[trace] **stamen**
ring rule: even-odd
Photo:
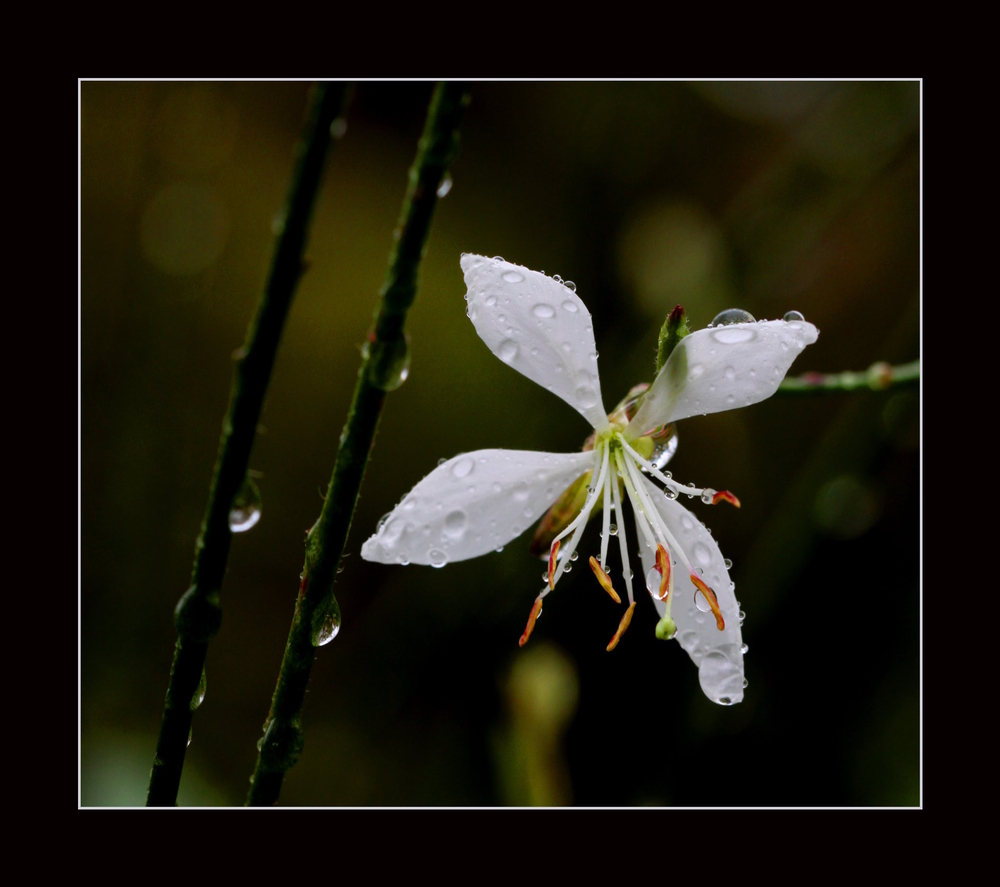
[[[660,601],[665,601],[672,589],[672,572],[670,555],[663,545],[658,544],[656,554],[656,567],[661,575],[660,591],[658,596]]]
[[[632,584],[632,577],[629,560],[625,527],[618,484],[616,479],[612,478],[612,490],[614,497],[616,514],[620,523],[618,535],[622,562],[622,570],[630,605],[634,604]],[[626,482],[627,491],[630,486],[627,476],[627,472],[623,467],[623,458],[620,451],[616,451],[615,455],[618,473]]]
[[[607,479],[603,485],[603,498],[604,496],[601,540],[600,559],[600,564],[602,569],[606,569],[607,563],[607,552],[610,532],[611,495],[610,484],[613,483],[617,484],[617,480],[613,477]]]
[[[718,630],[723,631],[725,628],[725,623],[714,591],[700,578],[696,574],[692,572],[690,576],[692,582],[700,590],[707,600],[716,619]]]
[[[606,572],[597,561],[595,557],[590,556],[589,563],[600,584],[616,603],[621,603],[621,599],[614,589],[610,578]]]
[[[732,493],[728,491],[720,491],[715,493],[712,499],[712,505],[718,504],[721,501],[726,501],[738,508],[742,507],[741,506],[740,500]]]
[[[542,610],[542,598],[540,594],[536,599],[533,605],[529,615],[526,627],[519,641],[519,646],[523,647],[528,640],[534,628],[536,621]]]
[[[557,557],[561,542],[557,539],[551,545],[548,564],[548,584],[550,589],[554,589],[554,583],[553,578],[557,563]]]
[[[612,651],[617,645],[623,634],[630,624],[635,605],[634,600],[629,606],[622,618],[618,629],[606,648],[608,652]]]

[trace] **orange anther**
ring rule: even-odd
[[[662,601],[666,601],[672,586],[672,575],[671,560],[668,552],[662,544],[658,544],[656,555],[656,569],[661,573],[661,581],[658,599]]]
[[[536,599],[530,612],[525,630],[519,641],[519,646],[523,647],[528,640],[534,628],[536,621],[542,610],[542,598],[540,595]]]
[[[714,494],[712,500],[712,505],[717,504],[721,501],[726,501],[738,508],[740,508],[741,504],[738,498],[732,493],[728,491],[719,491]]]
[[[621,603],[621,599],[614,589],[610,578],[601,566],[594,556],[590,556],[589,562],[592,570],[603,588],[612,598],[617,603]]]
[[[621,619],[619,627],[615,634],[606,648],[608,652],[614,649],[630,623],[635,605],[634,600],[629,606],[626,612]]]
[[[725,627],[725,623],[714,591],[696,575],[692,573],[690,576],[692,582],[702,593],[708,602],[716,619],[718,630],[722,631]]]
[[[557,564],[557,555],[561,545],[561,540],[555,540],[550,549],[548,565],[548,584],[550,589],[554,589],[554,575]]]

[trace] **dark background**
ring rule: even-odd
[[[305,750],[286,780],[280,803],[290,805],[915,805],[920,799],[919,389],[776,397],[750,408],[682,421],[674,477],[738,493],[743,509],[693,505],[730,559],[743,610],[749,684],[743,704],[721,709],[701,694],[696,669],[677,645],[655,640],[653,608],[641,599],[631,628],[613,654],[604,651],[620,614],[587,570],[563,579],[525,649],[516,646],[543,571],[522,538],[483,558],[436,569],[367,564],[357,553],[380,519],[440,458],[487,446],[566,452],[580,447],[590,428],[574,410],[493,358],[465,316],[460,252],[491,254],[573,280],[594,317],[605,406],[610,410],[633,383],[651,380],[658,325],[678,302],[698,329],[724,308],[743,307],[762,320],[797,308],[822,331],[791,372],[862,370],[878,359],[900,363],[919,357],[920,210],[919,83],[475,83],[449,194],[439,203],[408,328],[413,340],[411,378],[388,399],[336,588],[345,621],[339,636],[319,652],[304,712]],[[82,356],[81,797],[83,805],[143,804],[175,637],[171,610],[186,586],[230,387],[232,365],[264,281],[307,99],[309,83],[86,83],[81,84]],[[360,83],[341,139],[333,144],[311,231],[310,266],[292,307],[251,460],[264,501],[261,522],[234,540],[223,594],[224,626],[208,650],[208,694],[196,717],[179,799],[186,804],[243,804],[297,592],[304,532],[315,520],[327,484],[432,84]],[[599,546],[596,526],[581,542],[582,559]]]

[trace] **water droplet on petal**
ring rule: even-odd
[[[555,310],[550,305],[543,303],[538,303],[533,307],[532,312],[535,317],[545,319],[553,317],[555,314]]]
[[[736,344],[748,342],[754,340],[757,335],[756,331],[745,327],[730,329],[724,327],[721,329],[713,330],[711,334],[713,339],[722,344]]]
[[[652,567],[647,573],[645,579],[646,589],[652,594],[658,597],[660,592],[661,575],[659,571],[656,567]]]
[[[576,290],[576,283],[570,280],[566,280],[563,284],[566,288],[573,292],[577,291]]]
[[[580,407],[584,409],[588,409],[594,406],[597,402],[597,396],[593,388],[588,385],[582,385],[577,388],[575,393],[577,401]]]
[[[463,478],[467,476],[473,471],[475,464],[474,460],[470,457],[465,457],[453,463],[451,470],[454,477],[459,478]]]
[[[578,313],[578,307],[575,301],[571,300],[566,300],[561,304],[562,309],[570,313]]]
[[[731,366],[727,366],[724,372],[726,379],[731,380],[735,379],[735,374],[736,376],[735,369]]]
[[[229,530],[234,533],[245,532],[257,524],[261,516],[262,503],[260,493],[252,478],[247,477],[236,496],[234,497],[228,519]]]
[[[678,494],[676,490],[668,486],[664,488],[663,494],[665,498],[669,500],[676,500]]]
[[[499,351],[499,355],[500,359],[509,364],[514,360],[518,352],[518,345],[513,339],[506,339],[500,344]]]
[[[609,536],[616,536],[618,532],[618,528],[617,524],[611,523],[609,526]]]
[[[442,457],[438,460],[437,465],[439,466],[443,465],[448,461],[446,457]]]
[[[443,551],[439,549],[431,549],[428,553],[428,559],[431,566],[435,568],[442,568],[447,564],[448,560],[447,554]]]
[[[497,302],[497,297],[491,293],[490,295],[486,296],[484,302],[487,307],[494,307]]]
[[[524,482],[520,482],[513,487],[511,495],[516,501],[523,502],[529,498],[530,491],[528,485]]]
[[[748,646],[745,642],[741,647],[741,651],[740,649],[741,654],[746,655],[748,651]]]
[[[450,538],[458,540],[464,535],[467,522],[466,513],[460,509],[449,512],[445,519],[443,530],[444,534]]]
[[[711,552],[705,544],[698,542],[693,547],[692,552],[697,560],[703,565],[708,566],[711,562]]]
[[[748,312],[744,310],[735,308],[725,310],[716,315],[709,326],[716,327],[741,323],[750,323],[755,322],[755,318]]]
[[[731,570],[733,566],[733,563],[731,559],[725,557],[724,562],[725,567],[727,570]]]
[[[524,280],[524,276],[519,272],[512,270],[508,270],[503,273],[502,278],[505,281],[509,283],[519,283]]]
[[[792,310],[785,313],[782,319],[787,322],[804,321],[804,316],[800,311]]]
[[[694,594],[694,601],[695,605],[700,612],[705,613],[710,611],[711,607],[706,597],[700,590],[696,590]]]
[[[676,452],[678,447],[678,436],[676,430],[671,430],[668,437],[657,443],[648,461],[656,468],[660,471],[670,461]]]

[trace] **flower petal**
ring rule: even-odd
[[[602,402],[591,314],[575,292],[559,281],[519,265],[466,253],[461,260],[467,288],[468,314],[479,335],[495,355],[521,373],[556,394],[576,409],[598,430],[608,428],[608,419]]]
[[[809,322],[776,320],[751,323],[740,323],[695,331],[681,340],[648,390],[640,408],[628,426],[627,435],[634,439],[657,427],[694,415],[722,411],[752,404],[770,397],[777,389],[792,363],[805,346],[816,341],[818,334],[816,327]]]
[[[487,449],[458,455],[440,465],[416,485],[380,524],[375,534],[364,543],[361,554],[364,559],[381,563],[420,564],[438,566],[475,557],[503,546],[537,521],[569,483],[594,466],[594,452],[564,454],[496,449]]]
[[[742,701],[744,672],[739,608],[724,559],[717,544],[703,524],[690,512],[677,502],[666,498],[656,485],[643,476],[642,481],[655,507],[694,568],[704,570],[700,578],[715,592],[725,623],[724,631],[719,631],[712,612],[702,612],[694,602],[696,589],[679,558],[674,566],[674,600],[670,614],[677,627],[677,640],[699,668],[699,678],[702,689],[709,698],[722,704],[732,704]],[[645,576],[655,565],[655,552],[644,543],[639,547]],[[660,617],[664,616],[666,604],[650,593]]]

